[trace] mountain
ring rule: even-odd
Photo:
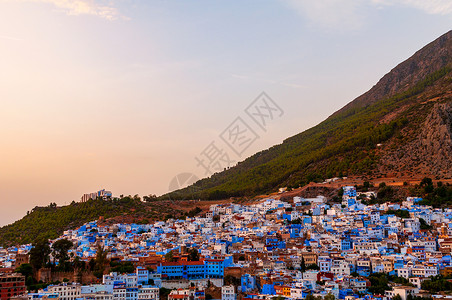
[[[273,191],[279,187],[297,187],[313,181],[342,175],[371,177],[388,176],[421,177],[427,176],[439,179],[452,179],[452,126],[452,30],[417,51],[408,59],[395,67],[367,92],[352,101],[316,126],[285,140],[280,144],[255,154],[232,168],[199,181],[189,187],[161,196],[161,198],[181,199],[188,198],[215,199],[231,197],[250,196]]]
[[[250,196],[273,191],[279,187],[296,187],[315,181],[342,175],[353,175],[370,178],[385,176],[401,176],[411,178],[431,177],[435,179],[452,179],[452,30],[420,50],[392,70],[367,92],[354,100],[316,126],[287,139],[283,143],[255,154],[233,168],[199,181],[189,187],[143,202],[136,196],[104,201],[100,199],[58,207],[54,204],[44,207],[36,207],[20,220],[0,228],[0,245],[5,246],[28,243],[45,238],[56,238],[68,229],[73,229],[88,221],[99,220],[103,222],[147,222],[164,219],[171,216],[180,217],[198,213],[200,201],[172,201],[166,199],[222,199],[233,196]],[[452,188],[438,185],[435,189],[431,184],[421,188],[426,204],[438,206],[450,204]],[[206,201],[206,207],[212,202]]]

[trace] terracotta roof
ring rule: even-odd
[[[169,298],[174,299],[183,299],[189,295],[184,295],[172,294],[174,295],[169,295]]]

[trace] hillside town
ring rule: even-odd
[[[0,151],[0,300],[452,300],[452,0],[100,0],[0,0]]]
[[[411,197],[400,203],[369,204],[368,200],[375,196],[372,192],[358,192],[354,186],[343,186],[341,203],[333,203],[323,196],[312,198],[294,197],[287,201],[268,198],[249,205],[233,204],[211,205],[209,210],[185,219],[170,219],[149,224],[123,224],[99,225],[97,221],[89,222],[74,230],[68,230],[56,240],[50,241],[49,249],[56,249],[55,245],[68,244],[67,253],[47,250],[48,260],[57,267],[67,260],[77,267],[70,271],[56,271],[44,265],[37,271],[35,267],[28,275],[24,271],[32,262],[34,245],[30,244],[18,247],[0,248],[0,299],[111,300],[151,300],[155,299],[184,300],[220,299],[224,300],[247,299],[344,299],[413,300],[417,297],[441,299],[451,299],[445,292],[452,284],[447,279],[452,273],[451,253],[452,245],[452,209],[435,209],[430,206],[420,205],[421,198]],[[40,283],[32,288],[30,282]]]

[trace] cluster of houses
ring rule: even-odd
[[[278,296],[288,299],[303,299],[310,294],[323,297],[331,295],[338,299],[376,299],[387,300],[399,295],[404,300],[411,295],[424,295],[421,288],[422,282],[437,274],[447,275],[452,274],[451,254],[452,244],[452,209],[436,209],[418,204],[420,198],[409,197],[401,203],[390,203],[366,205],[360,201],[373,193],[360,193],[352,186],[343,187],[342,203],[333,203],[324,197],[308,198],[294,197],[289,201],[266,199],[250,205],[232,204],[211,206],[209,211],[199,216],[182,220],[171,219],[151,224],[119,224],[100,226],[96,221],[90,222],[75,230],[67,230],[59,239],[70,239],[75,245],[70,255],[88,261],[95,256],[99,245],[108,250],[108,258],[133,263],[136,272],[129,274],[111,273],[103,276],[102,282],[87,285],[71,282],[50,286],[38,292],[25,295],[28,299],[41,298],[67,300],[85,299],[106,300],[134,300],[159,299],[162,290],[170,290],[168,299],[210,299],[209,289],[219,289],[223,300],[246,299],[271,299]],[[384,273],[405,278],[409,284],[394,284],[382,295],[369,293],[371,283],[368,277],[375,273]],[[24,245],[18,248],[0,249],[0,264],[5,268],[13,268],[25,258],[32,245]],[[199,254],[193,261],[191,253],[194,249]]]

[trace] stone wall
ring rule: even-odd
[[[39,281],[46,282],[57,282],[55,281],[63,282],[65,279],[71,282],[78,282],[83,284],[94,283],[99,281],[90,271],[76,272],[52,272],[50,268],[42,268],[35,274],[35,278]]]

